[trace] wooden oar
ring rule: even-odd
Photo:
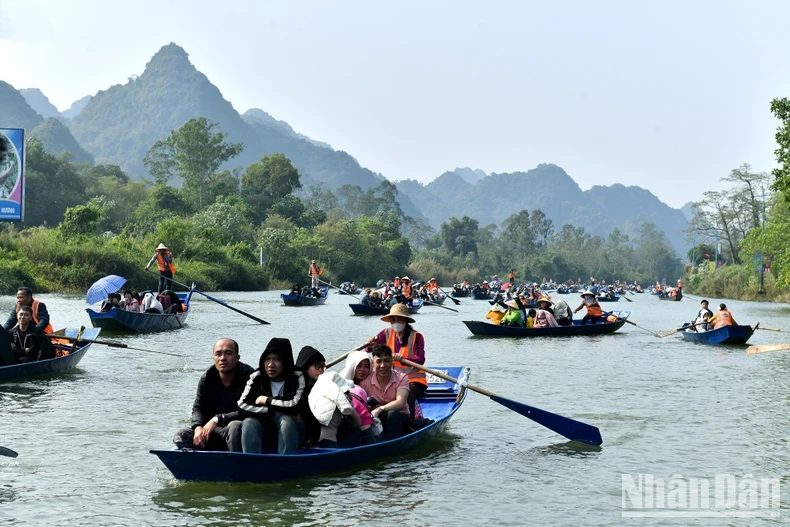
[[[358,297],[348,292],[343,290],[340,288],[322,280],[318,279],[319,282],[324,284],[328,286],[339,290],[339,291],[343,291],[343,293],[348,295],[358,300],[360,300]]]
[[[439,286],[439,291],[445,294],[445,296],[451,300],[455,305],[460,305],[461,301],[455,298],[450,295],[440,287]]]
[[[431,305],[439,307],[458,313],[459,311],[455,309],[451,308],[423,299],[423,303],[429,305]]]
[[[18,453],[8,448],[0,446],[0,455],[8,457],[14,458],[18,457]]]
[[[625,318],[618,316],[611,312],[607,312],[603,311],[601,312],[605,315],[609,315],[614,316],[619,320],[621,320],[636,327],[645,331],[653,335],[654,336],[658,336],[658,334],[652,331],[638,325]]]
[[[268,325],[269,323],[263,320],[241,310],[236,308],[229,305],[225,302],[219,299],[213,297],[197,289],[194,289],[182,283],[176,281],[172,279],[168,279],[172,282],[185,288],[201,295],[229,309],[258,322],[258,323]],[[149,273],[153,271],[148,270]]]
[[[487,396],[494,401],[536,422],[569,439],[593,445],[601,445],[603,441],[599,429],[591,425],[515,401],[497,395],[479,387],[469,384],[468,388],[483,395]],[[426,372],[430,374],[457,384],[459,381],[439,371],[428,368],[403,358],[401,363]]]
[[[185,357],[185,355],[161,351],[150,350],[132,347],[120,342],[115,341],[99,340],[86,339],[53,334],[46,334],[44,335],[52,339],[63,339],[78,343],[83,342],[108,346],[110,347],[123,348],[138,351],[151,353],[162,354],[180,357]]]
[[[790,350],[790,344],[771,344],[769,345],[752,345],[747,348],[746,353],[750,355],[755,354],[777,351]]]
[[[752,329],[757,330],[757,329],[764,330],[765,330],[777,332],[782,332],[782,330],[777,328],[772,328],[760,326],[758,328],[757,326]]]
[[[357,347],[330,361],[325,364],[327,369],[337,364],[346,359],[349,354],[355,351],[360,351],[368,346],[368,342],[367,342]]]
[[[656,333],[655,336],[662,338],[669,336],[687,329],[696,327],[698,325],[705,324],[708,322],[702,322],[698,323],[693,323],[677,329]]]

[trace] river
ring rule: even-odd
[[[437,307],[423,307],[414,326],[426,336],[427,364],[470,366],[471,382],[501,395],[600,427],[604,442],[601,448],[575,444],[479,394],[471,393],[441,438],[406,456],[339,473],[272,485],[178,483],[148,450],[171,447],[174,432],[188,422],[198,378],[211,363],[211,348],[218,337],[231,336],[240,343],[242,360],[254,366],[270,337],[289,337],[295,352],[309,343],[331,359],[360,344],[385,326],[376,318],[351,316],[350,297],[331,294],[324,307],[282,307],[278,292],[215,294],[234,306],[271,322],[263,327],[205,298],[195,298],[186,329],[169,332],[117,338],[131,346],[184,353],[187,359],[94,345],[73,372],[45,379],[0,384],[0,444],[20,452],[18,459],[0,458],[0,517],[5,525],[79,526],[88,525],[465,525],[760,525],[786,522],[790,513],[784,505],[779,519],[624,518],[623,475],[651,474],[666,481],[674,476],[708,478],[723,474],[779,479],[786,485],[789,461],[787,425],[790,415],[790,351],[747,356],[743,347],[718,347],[687,343],[676,334],[663,340],[628,324],[615,335],[567,339],[496,339],[472,337],[461,320],[483,319],[489,304],[464,298],[456,313]],[[698,298],[686,297],[680,302],[661,302],[645,293],[615,305],[632,311],[631,320],[653,331],[670,330],[696,314]],[[737,322],[787,329],[788,305],[727,301]],[[82,297],[43,294],[55,327],[90,325]],[[776,343],[788,339],[780,333],[757,331],[750,344]],[[12,310],[13,297],[1,297],[0,313]],[[579,297],[563,295],[573,308]]]

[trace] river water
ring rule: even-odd
[[[0,458],[0,517],[5,525],[393,525],[754,525],[787,523],[790,512],[783,503],[781,518],[624,518],[623,475],[651,474],[666,481],[675,476],[715,479],[716,474],[776,478],[786,485],[789,461],[787,425],[790,415],[790,351],[747,356],[743,347],[718,347],[686,343],[678,334],[661,340],[629,324],[613,336],[561,339],[496,339],[472,337],[461,321],[484,318],[488,302],[463,299],[458,312],[424,306],[414,326],[426,335],[427,364],[438,366],[469,365],[473,383],[506,397],[596,425],[605,440],[601,448],[575,444],[481,395],[471,393],[443,436],[406,457],[308,479],[269,485],[178,483],[148,449],[171,448],[172,435],[187,422],[199,377],[211,363],[211,348],[218,338],[229,335],[240,342],[242,360],[254,365],[270,337],[290,337],[295,351],[312,344],[330,360],[361,343],[385,326],[378,318],[351,316],[350,297],[332,294],[324,307],[282,307],[278,292],[216,294],[233,305],[272,323],[264,327],[201,297],[195,299],[186,329],[156,334],[115,338],[135,347],[173,351],[187,355],[186,359],[94,345],[74,372],[46,379],[0,384],[0,444],[20,452],[18,459]],[[670,329],[695,316],[698,298],[686,297],[681,303],[661,302],[649,295],[632,295],[633,302],[605,305],[633,311],[630,320],[655,332]],[[790,330],[787,305],[727,301],[736,321]],[[81,297],[42,294],[56,327],[90,325]],[[788,339],[780,333],[757,331],[750,344],[776,343]],[[12,309],[13,297],[1,297],[0,313]],[[564,295],[573,308],[578,296]]]

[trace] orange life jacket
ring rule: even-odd
[[[584,302],[588,315],[592,317],[600,317],[604,314],[599,304],[594,300],[592,300],[591,303]]]
[[[309,273],[310,271],[310,276],[318,276],[322,274],[322,270],[316,265],[318,264],[312,264],[311,263]]]
[[[38,313],[39,309],[40,302],[34,298],[31,306],[32,312],[32,318],[35,325],[38,325],[39,321]],[[51,323],[49,323],[45,329],[44,327],[44,334],[50,334],[54,331]],[[15,312],[18,312],[19,305],[18,302],[15,306]]]
[[[721,310],[716,313],[714,323],[714,329],[718,329],[722,327],[727,326],[733,325],[732,314],[727,310]]]
[[[161,273],[167,269],[169,269],[172,274],[176,274],[176,270],[172,261],[172,253],[170,252],[166,253],[170,256],[170,261],[166,261],[163,255],[158,251],[157,251],[155,256],[158,269]]]
[[[427,380],[425,372],[416,368],[404,365],[397,361],[393,363],[394,370],[407,375],[410,383],[414,382],[427,386]],[[414,356],[414,347],[418,333],[412,329],[407,340],[406,346],[400,348],[399,352],[408,359]],[[385,336],[388,346],[394,353],[396,342],[397,334],[393,329],[389,328],[385,330]]]
[[[514,272],[509,272],[508,277],[510,279],[514,279],[515,277],[515,276]]]

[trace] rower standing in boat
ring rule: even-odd
[[[581,294],[582,302],[573,312],[575,313],[586,307],[587,313],[583,318],[581,324],[584,325],[589,321],[593,324],[598,323],[603,315],[603,311],[597,301],[595,294],[588,289]]]
[[[159,272],[158,294],[166,290],[172,289],[172,279],[176,271],[173,261],[173,254],[164,243],[160,243],[156,248],[154,255],[145,267],[145,271],[148,271],[155,261]]]
[[[381,318],[382,321],[390,323],[390,327],[379,332],[368,341],[368,348],[378,344],[386,344],[394,353],[393,369],[408,376],[409,395],[407,401],[409,408],[409,416],[414,419],[415,412],[415,403],[427,389],[427,380],[425,372],[402,364],[399,359],[404,358],[421,365],[425,364],[424,339],[422,334],[413,329],[411,325],[416,322],[409,315],[407,306],[399,303],[392,306],[389,314]]]
[[[318,290],[319,284],[319,275],[323,274],[323,270],[317,265],[316,260],[312,260],[309,269],[309,275],[311,278],[311,286],[314,290]]]
[[[734,319],[724,303],[721,303],[719,307],[719,311],[712,316],[708,321],[709,323],[713,324],[713,330],[718,329],[725,326],[736,325],[738,324]]]

